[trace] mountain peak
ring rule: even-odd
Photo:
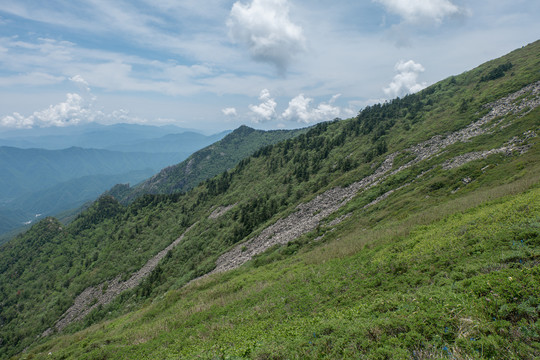
[[[242,134],[248,134],[253,132],[256,131],[255,129],[250,127],[246,125],[241,125],[241,126],[234,130],[233,133]]]

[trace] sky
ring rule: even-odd
[[[365,106],[415,92],[449,76],[459,74],[540,38],[540,1],[533,0],[178,0],[1,0],[0,5],[0,130],[58,126],[74,126],[95,122],[106,124],[133,123],[160,125],[170,124],[211,132],[233,129],[243,124],[262,129],[298,128],[323,121],[354,116]]]

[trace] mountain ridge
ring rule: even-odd
[[[222,139],[194,153],[179,164],[169,166],[132,188],[118,187],[107,192],[117,198],[120,202],[126,203],[133,200],[137,197],[146,194],[167,194],[186,191],[206,180],[236,166],[239,161],[253,153],[259,148],[293,137],[308,131],[304,129],[292,130],[276,130],[270,131],[258,130],[242,125],[227,135]]]

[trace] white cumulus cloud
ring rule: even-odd
[[[237,116],[237,112],[236,108],[232,107],[228,107],[230,108],[226,108],[222,109],[222,113],[227,116]]]
[[[293,23],[289,17],[289,7],[288,0],[254,0],[245,5],[239,1],[235,2],[232,8],[227,24],[229,28],[231,38],[236,42],[247,46],[253,59],[257,61],[265,62],[275,65],[279,73],[284,74],[294,56],[305,49],[305,38],[301,27]]]
[[[434,22],[438,24],[442,22],[444,18],[465,13],[467,12],[453,3],[449,0],[372,0],[385,6],[386,10],[399,16],[407,23],[413,23]]]
[[[96,98],[91,95],[89,84],[79,75],[75,75],[68,79],[78,86],[90,97],[90,101],[86,100],[85,97],[77,93],[70,93],[66,94],[66,100],[57,104],[51,105],[47,108],[36,112],[29,116],[24,116],[17,112],[0,118],[0,126],[12,128],[21,128],[44,127],[56,126],[60,127],[95,121],[104,117],[102,112],[93,110],[92,105]]]
[[[103,114],[93,111],[82,96],[76,93],[67,93],[65,101],[54,105],[50,105],[47,109],[35,112],[31,115],[26,117],[18,113],[12,115],[4,116],[0,121],[0,125],[5,127],[16,128],[46,127],[55,126],[61,127],[71,125],[76,125],[81,123],[94,121]]]
[[[341,94],[337,94],[331,97],[329,101],[316,104],[314,99],[307,96],[301,93],[290,100],[286,109],[280,113],[277,110],[278,104],[267,89],[263,89],[260,94],[259,99],[261,103],[257,105],[249,105],[250,113],[252,121],[256,123],[272,121],[278,121],[277,127],[285,127],[285,122],[290,121],[308,124],[324,121],[328,121],[341,116],[352,116],[356,112],[349,108],[343,108],[335,104]]]
[[[251,110],[253,117],[253,121],[257,123],[265,121],[269,121],[275,118],[276,114],[276,108],[277,104],[274,98],[271,97],[269,90],[263,89],[260,94],[259,99],[262,102],[258,105],[249,105],[249,109]]]
[[[424,82],[418,84],[418,77],[420,73],[425,71],[424,67],[420,64],[410,60],[406,62],[402,60],[395,65],[395,70],[399,73],[394,76],[393,80],[387,87],[383,89],[384,93],[390,98],[394,98],[398,96],[415,93],[423,89],[428,85]]]
[[[90,92],[90,90],[88,82],[81,77],[83,76],[77,75],[74,76],[68,79],[73,82],[85,90],[85,91]]]
[[[63,127],[93,122],[110,123],[124,122],[129,123],[146,123],[146,120],[133,116],[127,111],[122,109],[114,111],[111,113],[105,113],[100,110],[95,109],[94,105],[96,98],[92,93],[88,83],[78,74],[68,79],[83,89],[84,95],[76,93],[67,93],[65,101],[52,105],[45,109],[35,112],[28,116],[21,115],[20,113],[16,112],[11,115],[0,117],[0,127],[13,128],[56,127]]]
[[[341,94],[334,95],[328,103],[320,103],[317,107],[312,107],[311,104],[314,100],[311,98],[307,97],[303,94],[299,94],[289,102],[288,108],[281,115],[283,119],[291,121],[292,120],[308,124],[323,121],[331,120],[339,116],[342,112],[339,106],[334,106],[335,102],[340,95]]]
[[[33,121],[31,118],[27,118],[23,116],[17,112],[16,112],[11,115],[5,116],[0,119],[0,126],[8,128],[29,128],[33,127]]]

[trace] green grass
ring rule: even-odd
[[[522,194],[505,197],[444,218],[428,225],[415,226],[407,236],[384,235],[372,239],[371,232],[352,227],[339,233],[348,240],[338,240],[280,261],[257,267],[252,263],[240,269],[200,281],[184,289],[168,292],[139,311],[75,334],[61,337],[35,349],[28,357],[93,359],[102,358],[137,358],[141,359],[194,358],[406,358],[417,356],[476,358],[533,358],[540,355],[540,301],[538,297],[540,246],[540,189],[536,187]],[[332,249],[346,241],[356,241],[363,249],[353,254],[336,254]]]

